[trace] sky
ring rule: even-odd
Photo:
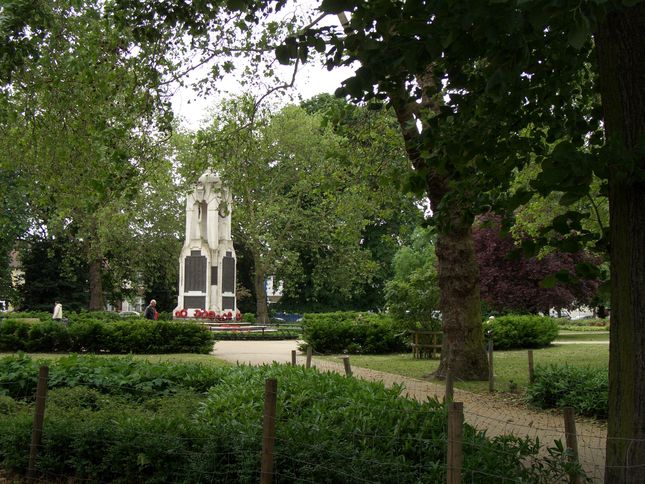
[[[218,100],[229,95],[243,92],[232,75],[218,83],[218,89],[223,93],[206,97],[197,93],[189,86],[176,88],[172,101],[175,116],[181,120],[183,126],[193,130],[197,129],[207,116],[209,108],[217,104]],[[296,103],[298,96],[303,99],[307,99],[321,93],[328,93],[333,94],[343,81],[353,74],[353,69],[346,67],[339,68],[329,71],[321,65],[320,58],[300,66],[297,75],[294,85],[290,92]],[[315,9],[320,0],[289,0],[280,15],[288,16],[297,13],[304,14]],[[187,84],[208,75],[208,67],[206,66],[191,74]],[[276,70],[281,73],[282,79],[290,79],[292,73],[291,66],[278,66]],[[319,25],[333,25],[338,24],[337,16],[331,15],[320,20]],[[278,15],[274,20],[280,20]]]
[[[227,92],[231,93],[240,92],[240,88],[232,79],[224,90],[225,92],[219,95],[213,95],[206,97],[201,96],[188,86],[176,88],[176,92],[172,97],[172,106],[176,117],[180,118],[183,126],[193,130],[199,127],[200,123],[207,117],[209,107],[213,106]],[[329,71],[318,64],[311,63],[301,67],[298,72],[294,86],[290,91],[292,95],[307,99],[321,93],[328,93],[333,94],[343,81],[354,73],[350,68],[339,68]]]

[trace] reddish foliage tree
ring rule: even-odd
[[[590,303],[597,291],[599,284],[599,280],[580,279],[567,283],[558,282],[553,288],[543,288],[541,282],[547,277],[565,270],[574,275],[577,264],[586,263],[598,264],[597,258],[583,251],[574,253],[552,252],[540,258],[518,255],[514,239],[509,235],[501,235],[497,218],[491,217],[486,220],[487,224],[476,224],[473,233],[480,273],[480,284],[481,298],[491,309],[502,312],[512,311],[534,313],[541,312],[548,314],[549,309],[570,309],[577,306]]]

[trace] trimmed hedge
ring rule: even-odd
[[[608,370],[601,368],[579,367],[564,365],[536,366],[534,383],[527,388],[526,397],[528,402],[540,408],[559,408],[569,406],[574,408],[577,414],[603,419],[607,419],[608,411]]]
[[[488,320],[484,322],[484,332],[492,331],[492,337],[495,349],[503,350],[508,349],[537,348],[548,346],[558,336],[558,325],[555,319],[549,317],[545,317],[533,315],[507,315]]]
[[[306,346],[311,346],[315,352],[326,353],[376,354],[402,352],[408,349],[407,334],[402,328],[398,327],[390,316],[380,314],[353,312],[335,312],[332,313],[305,314],[302,324],[303,331],[302,339],[306,342]]]
[[[51,383],[42,444],[39,450],[38,471],[44,479],[119,482],[259,482],[264,384],[267,378],[278,379],[276,445],[274,468],[276,482],[348,482],[364,480],[366,475],[379,482],[446,482],[447,421],[445,408],[434,399],[423,403],[399,397],[401,387],[387,389],[381,384],[285,365],[213,368],[192,364],[153,364],[122,358],[74,357],[51,363]],[[570,468],[565,450],[553,449],[547,458],[539,455],[539,445],[529,438],[502,436],[492,438],[466,424],[463,436],[464,445],[463,472],[473,482],[489,482],[494,475],[516,482],[561,482]],[[33,409],[31,401],[11,400],[3,399],[6,412],[0,415],[0,468],[13,475],[24,475],[28,461]],[[18,387],[22,376],[37,375],[38,362],[25,358],[14,358],[7,362],[0,360],[0,376],[12,373],[11,386]],[[158,381],[174,384],[149,391],[147,386]]]
[[[291,330],[280,330],[276,331],[263,333],[259,332],[239,331],[219,331],[213,332],[213,336],[214,340],[283,340],[287,340],[298,339],[300,335],[298,332]]]
[[[132,353],[148,354],[171,353],[209,353],[212,349],[213,337],[207,328],[199,324],[188,322],[174,322],[139,320],[116,320],[112,323],[95,320],[86,320],[69,323],[69,326],[56,322],[29,323],[19,320],[7,319],[0,322],[0,351],[57,352],[86,352],[97,353],[101,352],[121,354]]]

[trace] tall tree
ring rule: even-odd
[[[127,232],[131,205],[158,166],[159,155],[155,146],[167,114],[158,84],[159,77],[154,65],[161,60],[152,50],[137,47],[125,31],[115,29],[114,17],[94,2],[59,2],[47,6],[48,32],[42,35],[35,55],[29,57],[13,72],[10,83],[1,87],[10,113],[7,122],[13,147],[11,163],[31,182],[27,187],[32,219],[45,226],[50,234],[63,235],[72,231],[82,244],[82,250],[89,269],[90,309],[102,309],[104,304],[103,275],[107,253],[120,245],[115,234]]]
[[[377,172],[362,164],[364,160],[351,154],[357,148],[327,126],[322,127],[320,115],[308,114],[298,107],[288,106],[276,115],[259,115],[252,99],[238,98],[223,107],[210,128],[200,133],[202,160],[210,158],[213,166],[221,171],[223,179],[231,186],[234,199],[234,236],[243,242],[253,259],[258,321],[267,319],[264,285],[267,275],[274,275],[285,282],[285,291],[296,291],[303,281],[311,290],[310,296],[314,302],[322,295],[334,294],[343,299],[351,298],[355,291],[364,289],[363,281],[371,279],[378,266],[371,253],[362,247],[364,230],[380,211],[387,196],[365,181]],[[383,165],[401,161],[384,158]],[[408,198],[409,210],[415,210],[412,200]]]

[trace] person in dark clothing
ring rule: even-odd
[[[157,320],[158,318],[158,312],[156,309],[156,300],[152,299],[149,304],[145,309],[144,314],[144,318],[150,320]]]

